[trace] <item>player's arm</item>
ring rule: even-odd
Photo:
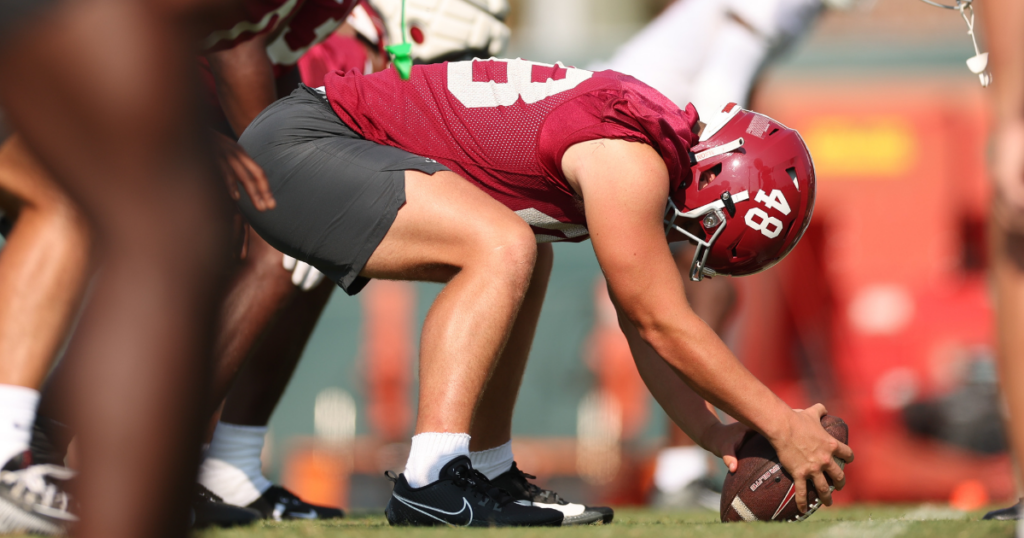
[[[266,51],[266,36],[258,36],[228,49],[207,53],[207,59],[214,76],[219,102],[235,134],[239,136],[258,114],[277,99],[273,68]],[[233,198],[239,199],[238,183],[242,184],[258,210],[272,209],[276,204],[262,169],[250,158],[235,141],[216,132],[219,160]]]
[[[691,389],[671,366],[654,351],[642,338],[619,304],[615,303],[620,326],[626,338],[639,373],[652,394],[673,421],[692,439],[700,446],[722,459],[731,472],[736,470],[738,462],[735,454],[749,428],[741,422],[724,425],[708,406],[707,402]]]
[[[686,301],[682,281],[667,244],[662,223],[669,181],[663,160],[649,145],[615,140],[597,140],[574,145],[563,155],[562,167],[571,185],[582,195],[593,246],[614,298],[641,338],[679,374],[696,393],[750,427],[764,434],[776,448],[783,466],[796,478],[798,507],[806,511],[805,478],[813,481],[821,499],[829,505],[832,497],[823,473],[829,474],[838,486],[843,485],[843,471],[832,459],[833,454],[846,461],[852,461],[852,451],[826,433],[818,421],[825,410],[820,404],[803,412],[792,410],[742,366],[720,339],[689,307]]]
[[[240,135],[261,111],[277,99],[273,67],[266,51],[266,36],[261,35],[238,44],[231,48],[208,53],[206,56],[215,79],[218,97],[227,118],[236,135]]]

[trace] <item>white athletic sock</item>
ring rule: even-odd
[[[681,491],[692,482],[708,474],[709,468],[706,451],[697,446],[687,446],[683,447],[669,447],[661,450],[657,456],[654,483],[658,490],[664,493],[673,493]]]
[[[223,499],[226,503],[238,506],[246,506],[257,500],[273,484],[262,475],[260,458],[268,428],[264,426],[244,426],[218,422],[214,434],[199,472],[199,483]]]
[[[471,452],[469,454],[473,468],[485,475],[489,480],[493,480],[498,476],[510,470],[514,460],[512,449],[511,440],[504,444],[495,448],[479,451]]]
[[[439,480],[439,473],[442,467],[458,456],[462,455],[469,456],[469,449],[470,435],[463,433],[439,433],[427,432],[412,437],[411,449],[404,473],[406,479],[412,488],[422,487]]]
[[[20,386],[0,384],[0,468],[4,465],[7,461],[28,449],[31,438],[32,429],[40,396],[37,390]]]

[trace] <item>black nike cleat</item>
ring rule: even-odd
[[[505,491],[496,487],[483,475],[472,468],[469,457],[459,456],[441,468],[439,480],[420,488],[411,488],[403,474],[396,476],[385,473],[395,484],[392,496],[384,512],[391,525],[431,526],[440,525],[486,527],[560,526],[564,515],[560,511],[519,504]]]
[[[192,516],[192,527],[198,529],[217,527],[225,528],[250,525],[261,519],[261,514],[254,510],[225,503],[221,498],[203,486],[198,484],[191,502]]]
[[[614,517],[614,510],[608,507],[592,507],[569,502],[562,498],[554,491],[543,489],[528,480],[537,478],[535,476],[525,473],[518,468],[514,461],[511,469],[495,478],[492,483],[506,491],[520,504],[529,503],[533,506],[557,510],[563,513],[563,526],[597,523],[610,523]]]
[[[986,513],[982,520],[999,520],[1003,521],[1012,520],[1017,520],[1021,519],[1021,511],[1024,506],[1024,499],[1020,499],[1018,503],[1010,507],[994,510]]]
[[[9,461],[0,472],[0,534],[19,533],[27,533],[45,535],[65,535],[69,526],[77,522],[77,518],[71,511],[71,500],[63,488],[75,473],[63,466],[44,464],[30,465],[27,453]]]
[[[334,519],[344,517],[344,512],[340,509],[315,505],[304,501],[294,494],[283,487],[274,485],[264,492],[259,499],[248,505],[248,508],[255,510],[261,514],[263,518],[279,521],[286,520],[311,520]]]

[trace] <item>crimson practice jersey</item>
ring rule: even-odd
[[[204,49],[209,52],[229,49],[256,36],[269,33],[275,31],[283,21],[294,15],[302,0],[246,0],[236,4],[237,12],[230,15],[231,26],[222,28],[212,32],[204,39]]]
[[[532,226],[539,242],[586,239],[588,235],[582,201],[565,180],[560,164],[564,152],[575,143],[602,138],[631,140],[651,145],[666,162],[673,191],[689,176],[688,151],[697,138],[691,129],[699,117],[692,105],[682,110],[656,91],[633,78],[612,71],[594,72],[568,67],[517,60],[489,60],[414,66],[411,81],[401,81],[394,69],[366,76],[336,72],[325,77],[327,98],[341,119],[366,139],[399,148],[438,161],[469,180],[514,211]]]
[[[298,60],[311,48],[325,39],[344,23],[349,14],[358,2],[358,0],[304,0],[300,9],[286,24],[276,38],[267,45],[267,54],[274,66],[276,76],[280,76],[289,69],[295,66]]]

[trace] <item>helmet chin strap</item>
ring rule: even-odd
[[[695,242],[697,247],[691,266],[689,276],[692,281],[701,281],[705,276],[713,277],[718,274],[712,269],[706,267],[706,261],[712,247],[727,225],[727,218],[723,209],[729,212],[730,216],[735,216],[735,203],[749,200],[749,191],[742,191],[734,195],[725,192],[722,198],[686,212],[681,211],[670,197],[667,203],[664,219],[666,236],[674,229]],[[709,238],[703,239],[688,231],[677,223],[677,219],[696,219],[703,220],[705,228],[715,228],[714,234]]]

